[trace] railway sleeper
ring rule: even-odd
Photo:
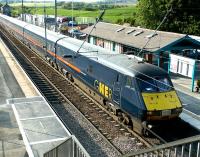
[[[63,68],[58,65],[57,64],[58,68],[58,70],[61,74],[65,74],[63,72]]]

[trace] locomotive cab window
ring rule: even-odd
[[[132,78],[128,76],[127,77],[126,82],[126,86],[129,87],[133,86],[132,85]]]
[[[167,77],[161,77],[149,78],[145,77],[147,78],[137,78],[138,83],[141,91],[144,92],[163,92],[172,90],[173,86],[172,88],[172,83],[170,81]]]

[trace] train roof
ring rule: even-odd
[[[58,39],[63,38],[62,40],[58,41],[58,44],[61,45],[66,48],[72,50],[72,52],[77,53],[78,49],[79,51],[79,55],[80,55],[91,58],[91,60],[93,60],[113,69],[125,75],[132,76],[132,77],[137,76],[145,75],[154,76],[167,75],[167,72],[166,72],[160,68],[150,64],[144,62],[140,60],[136,57],[131,57],[127,55],[123,54],[119,54],[116,52],[107,50],[98,46],[90,44],[86,42],[82,47],[80,50],[79,49],[83,41],[66,36],[57,33],[52,31],[47,30],[47,39],[55,43]],[[0,15],[0,17],[2,17],[19,26],[24,27],[28,30],[43,37],[45,37],[44,28],[39,27],[31,24],[26,24],[28,23],[9,17],[4,15]]]

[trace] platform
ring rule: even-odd
[[[13,98],[25,97],[25,93],[25,89],[22,90],[22,86],[26,85],[29,89],[26,93],[28,93],[27,96],[34,96],[38,95],[32,87],[28,86],[32,83],[28,82],[28,78],[24,75],[22,75],[23,71],[13,57],[5,46],[0,39],[0,93],[0,156],[5,157],[28,157],[24,143],[13,112],[12,106],[6,104],[6,99]],[[13,73],[13,71],[18,74],[18,78],[16,79]],[[23,84],[21,87],[19,83]]]
[[[2,84],[0,87],[1,90],[0,91],[4,91],[4,94],[1,94],[0,92],[0,96],[4,96],[0,101],[2,100],[6,101],[5,100],[4,98],[8,98],[13,97],[13,98],[22,97],[27,97],[39,95],[39,93],[36,88],[30,80],[19,64],[15,59],[15,58],[7,47],[1,39],[0,37],[0,39],[0,83]]]
[[[13,112],[12,107],[11,105],[0,105],[0,156],[3,157],[28,157],[24,143],[22,139],[22,137],[16,121],[15,116]]]
[[[200,130],[200,93],[191,92],[191,86],[192,80],[189,78],[182,76],[181,76],[177,74],[173,74],[171,73],[170,75],[175,88],[179,96],[179,97],[183,104],[184,109],[182,114],[180,116],[183,120],[189,123],[193,126],[199,130]]]
[[[67,138],[70,134],[65,128],[45,100],[23,70],[5,45],[0,38],[0,100],[0,156],[3,157],[43,157],[43,153],[51,149],[56,146]]]

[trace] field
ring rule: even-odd
[[[126,7],[111,9],[106,10],[106,11],[103,17],[103,20],[106,21],[114,23],[119,19],[123,19],[125,18],[132,17],[135,11],[135,6],[128,6]],[[92,17],[97,18],[100,13],[100,11],[87,11],[79,10],[81,11],[73,10],[73,16],[78,17]],[[61,16],[72,16],[72,10],[60,9],[58,9],[58,15]],[[54,13],[54,9],[52,8],[47,8],[46,12],[47,12],[48,15],[53,15]],[[36,14],[42,14],[44,13],[44,9],[43,8],[39,8],[36,10]],[[35,9],[34,12],[35,14]]]
[[[127,5],[129,6],[117,8],[111,9],[106,10],[106,11],[103,17],[103,20],[107,22],[116,23],[116,22],[118,19],[122,19],[122,20],[126,18],[133,17],[133,15],[136,10],[134,5]],[[93,11],[77,10],[73,10],[73,16],[78,17],[90,17],[97,18],[100,13],[100,11]],[[37,3],[35,7],[34,5],[36,4],[32,3],[24,3],[24,6],[27,6],[29,9],[31,14],[44,14],[43,3]],[[72,16],[72,10],[62,9],[58,8],[58,16]],[[54,15],[54,3],[46,3],[46,11],[48,15]],[[15,8],[16,14],[21,10],[21,3],[15,3],[11,5]]]
[[[35,3],[37,4],[33,3],[24,2],[24,6],[29,7],[36,7],[34,6],[39,7],[43,7],[44,5],[43,3],[39,2]],[[18,7],[22,5],[22,3],[10,3],[12,4],[8,4],[13,7]],[[47,6],[50,7],[54,6],[54,3],[49,3],[49,2],[44,4]]]

